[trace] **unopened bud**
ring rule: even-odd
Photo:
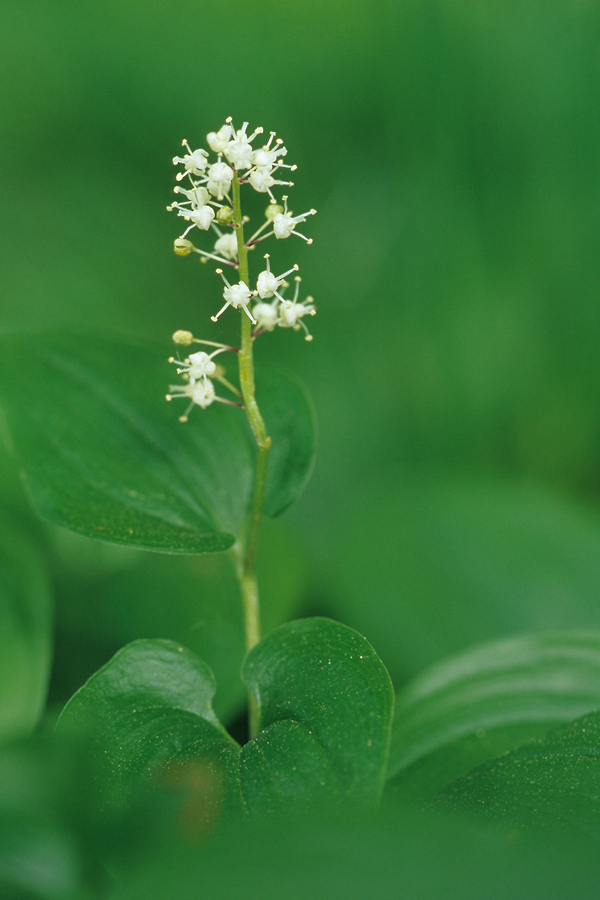
[[[273,203],[268,206],[265,211],[265,215],[266,219],[272,221],[276,215],[284,212],[284,208],[278,204]]]
[[[230,224],[233,220],[233,211],[230,207],[225,206],[218,208],[216,215],[216,220],[218,224],[222,225],[226,225]]]
[[[183,330],[178,330],[172,335],[172,340],[177,344],[187,346],[192,344],[194,340],[193,334],[189,331]]]
[[[194,249],[194,245],[188,240],[184,238],[177,238],[174,242],[174,251],[177,255],[182,256],[186,256],[190,254]]]

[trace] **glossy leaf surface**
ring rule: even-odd
[[[54,522],[91,537],[166,552],[206,552],[227,550],[240,533],[249,502],[256,450],[242,410],[215,404],[208,410],[196,409],[188,424],[178,423],[178,405],[163,402],[169,381],[177,379],[173,367],[166,363],[167,350],[100,337],[62,334],[43,337],[23,334],[2,336],[0,371],[2,403],[9,425],[12,442],[26,472],[32,496],[41,513]],[[265,370],[263,377],[257,372],[257,392],[274,446],[267,488],[266,508],[269,515],[276,515],[291,503],[310,475],[315,443],[313,410],[300,383],[283,372]],[[28,358],[28,379],[16,377],[24,358]]]
[[[61,725],[83,725],[93,733],[98,754],[101,790],[109,804],[119,806],[150,777],[161,782],[177,779],[191,766],[200,772],[212,797],[230,811],[242,804],[251,813],[275,809],[288,802],[308,802],[315,797],[344,797],[370,801],[379,797],[387,763],[393,696],[387,673],[367,641],[352,630],[326,619],[307,619],[281,626],[250,652],[243,672],[259,702],[262,731],[242,748],[227,735],[211,709],[215,683],[208,667],[188,650],[170,641],[137,641],[124,648],[80,689],[64,710]]]
[[[528,635],[480,646],[434,666],[411,682],[398,694],[393,733],[389,780],[392,788],[420,798],[430,796],[483,763],[496,758],[533,737],[543,735],[556,725],[572,721],[585,713],[600,708],[600,634],[582,633]]]
[[[67,704],[60,721],[62,727],[82,726],[94,735],[103,796],[108,805],[118,807],[134,793],[144,778],[162,779],[169,768],[176,772],[192,760],[204,767],[211,791],[234,801],[235,790],[228,791],[228,784],[237,780],[238,747],[221,726],[212,709],[212,699],[216,687],[213,676],[207,666],[192,652],[171,641],[141,640],[128,645],[88,681]]]
[[[393,700],[392,688],[387,672],[369,643],[353,629],[327,619],[312,618],[286,624],[268,636],[249,654],[243,671],[244,679],[259,701],[261,734],[245,748],[247,753],[261,752],[263,742],[269,745],[269,757],[274,746],[282,749],[293,742],[299,749],[278,754],[279,760],[268,760],[270,776],[281,794],[285,795],[301,767],[312,768],[325,781],[336,785],[336,793],[363,799],[375,799],[381,791],[387,759]],[[264,784],[249,768],[244,785],[248,803],[252,807],[264,792]],[[297,723],[292,734],[290,722]]]
[[[600,712],[594,712],[526,743],[498,759],[483,765],[451,785],[438,797],[439,801],[452,807],[474,811],[507,822],[512,828],[540,829],[560,835],[585,835],[600,843]]]

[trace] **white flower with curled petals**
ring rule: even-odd
[[[178,206],[187,205],[197,209],[200,208],[208,203],[210,199],[210,195],[208,191],[205,187],[199,186],[195,187],[191,190],[187,190],[177,185],[174,189],[174,193],[182,194],[188,199]]]
[[[233,129],[229,119],[221,128],[218,132],[212,132],[207,135],[207,142],[211,150],[221,156],[225,151],[233,133]]]
[[[257,167],[273,166],[276,164],[279,166],[283,165],[278,159],[278,157],[287,155],[287,150],[283,145],[282,139],[277,139],[273,148],[270,147],[275,136],[275,132],[271,132],[268,143],[262,147],[253,152],[252,161],[253,165]]]
[[[312,341],[312,336],[302,319],[306,315],[314,316],[316,312],[312,297],[307,297],[303,303],[298,302],[300,282],[300,276],[295,277],[296,286],[293,300],[289,301],[277,295],[281,301],[278,306],[276,301],[271,304],[263,303],[256,304],[252,311],[260,330],[272,331],[275,326],[290,328],[296,331],[302,329],[305,333],[305,340]]]
[[[192,151],[187,141],[186,139],[181,143],[189,152],[182,157],[173,157],[173,165],[183,164],[185,169],[184,173],[178,173],[176,177],[178,181],[182,180],[186,174],[191,174],[197,176],[201,176],[207,167],[208,163],[208,153],[203,149]]]
[[[312,297],[307,297],[306,301],[299,303],[294,301],[289,305],[284,305],[280,306],[278,324],[282,327],[291,328],[297,332],[301,327],[305,333],[305,340],[312,341],[312,336],[305,324],[301,319],[307,315],[315,316],[317,310],[312,302]]]
[[[230,166],[223,162],[218,162],[209,167],[207,174],[207,179],[206,186],[209,192],[218,200],[222,200],[225,195],[229,192],[234,173]]]
[[[183,238],[195,227],[206,231],[209,229],[215,214],[214,210],[208,205],[204,206],[199,209],[188,209],[184,207],[179,207],[178,204],[172,204],[172,208],[177,208],[177,214],[192,223],[184,232],[180,237]]]
[[[247,169],[253,165],[253,150],[251,143],[254,138],[263,131],[262,127],[257,128],[252,135],[247,136],[246,132],[249,122],[244,122],[241,129],[234,133],[234,137],[229,142],[225,151],[225,156],[231,164],[236,170]]]
[[[285,186],[292,186],[292,182],[279,180],[272,177],[272,168],[267,166],[254,168],[248,177],[248,181],[255,190],[260,193],[267,193],[272,203],[276,202],[271,190],[274,185]]]

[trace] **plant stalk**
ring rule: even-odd
[[[246,647],[248,651],[260,640],[260,611],[258,586],[256,574],[256,561],[264,501],[269,453],[271,443],[255,397],[255,387],[253,353],[252,322],[245,312],[241,309],[241,347],[238,355],[240,384],[246,414],[257,445],[257,455],[251,502],[237,558],[237,575],[240,586],[243,606]],[[248,251],[244,239],[240,195],[240,183],[236,172],[232,184],[233,206],[233,220],[237,238],[239,269],[239,280],[250,288],[248,258]],[[249,729],[251,738],[258,733],[258,709],[254,695],[249,693]]]

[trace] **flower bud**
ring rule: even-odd
[[[272,203],[266,208],[265,213],[266,220],[273,221],[276,215],[284,212],[284,208],[278,204]]]
[[[182,330],[178,330],[172,335],[172,340],[177,344],[186,346],[192,344],[194,340],[193,335],[190,331]]]
[[[233,211],[230,207],[224,206],[218,209],[216,216],[216,220],[218,224],[222,225],[226,225],[230,224],[233,220]]]
[[[177,238],[174,242],[174,251],[177,255],[182,256],[186,256],[190,254],[194,249],[194,245],[188,240],[184,238]]]

